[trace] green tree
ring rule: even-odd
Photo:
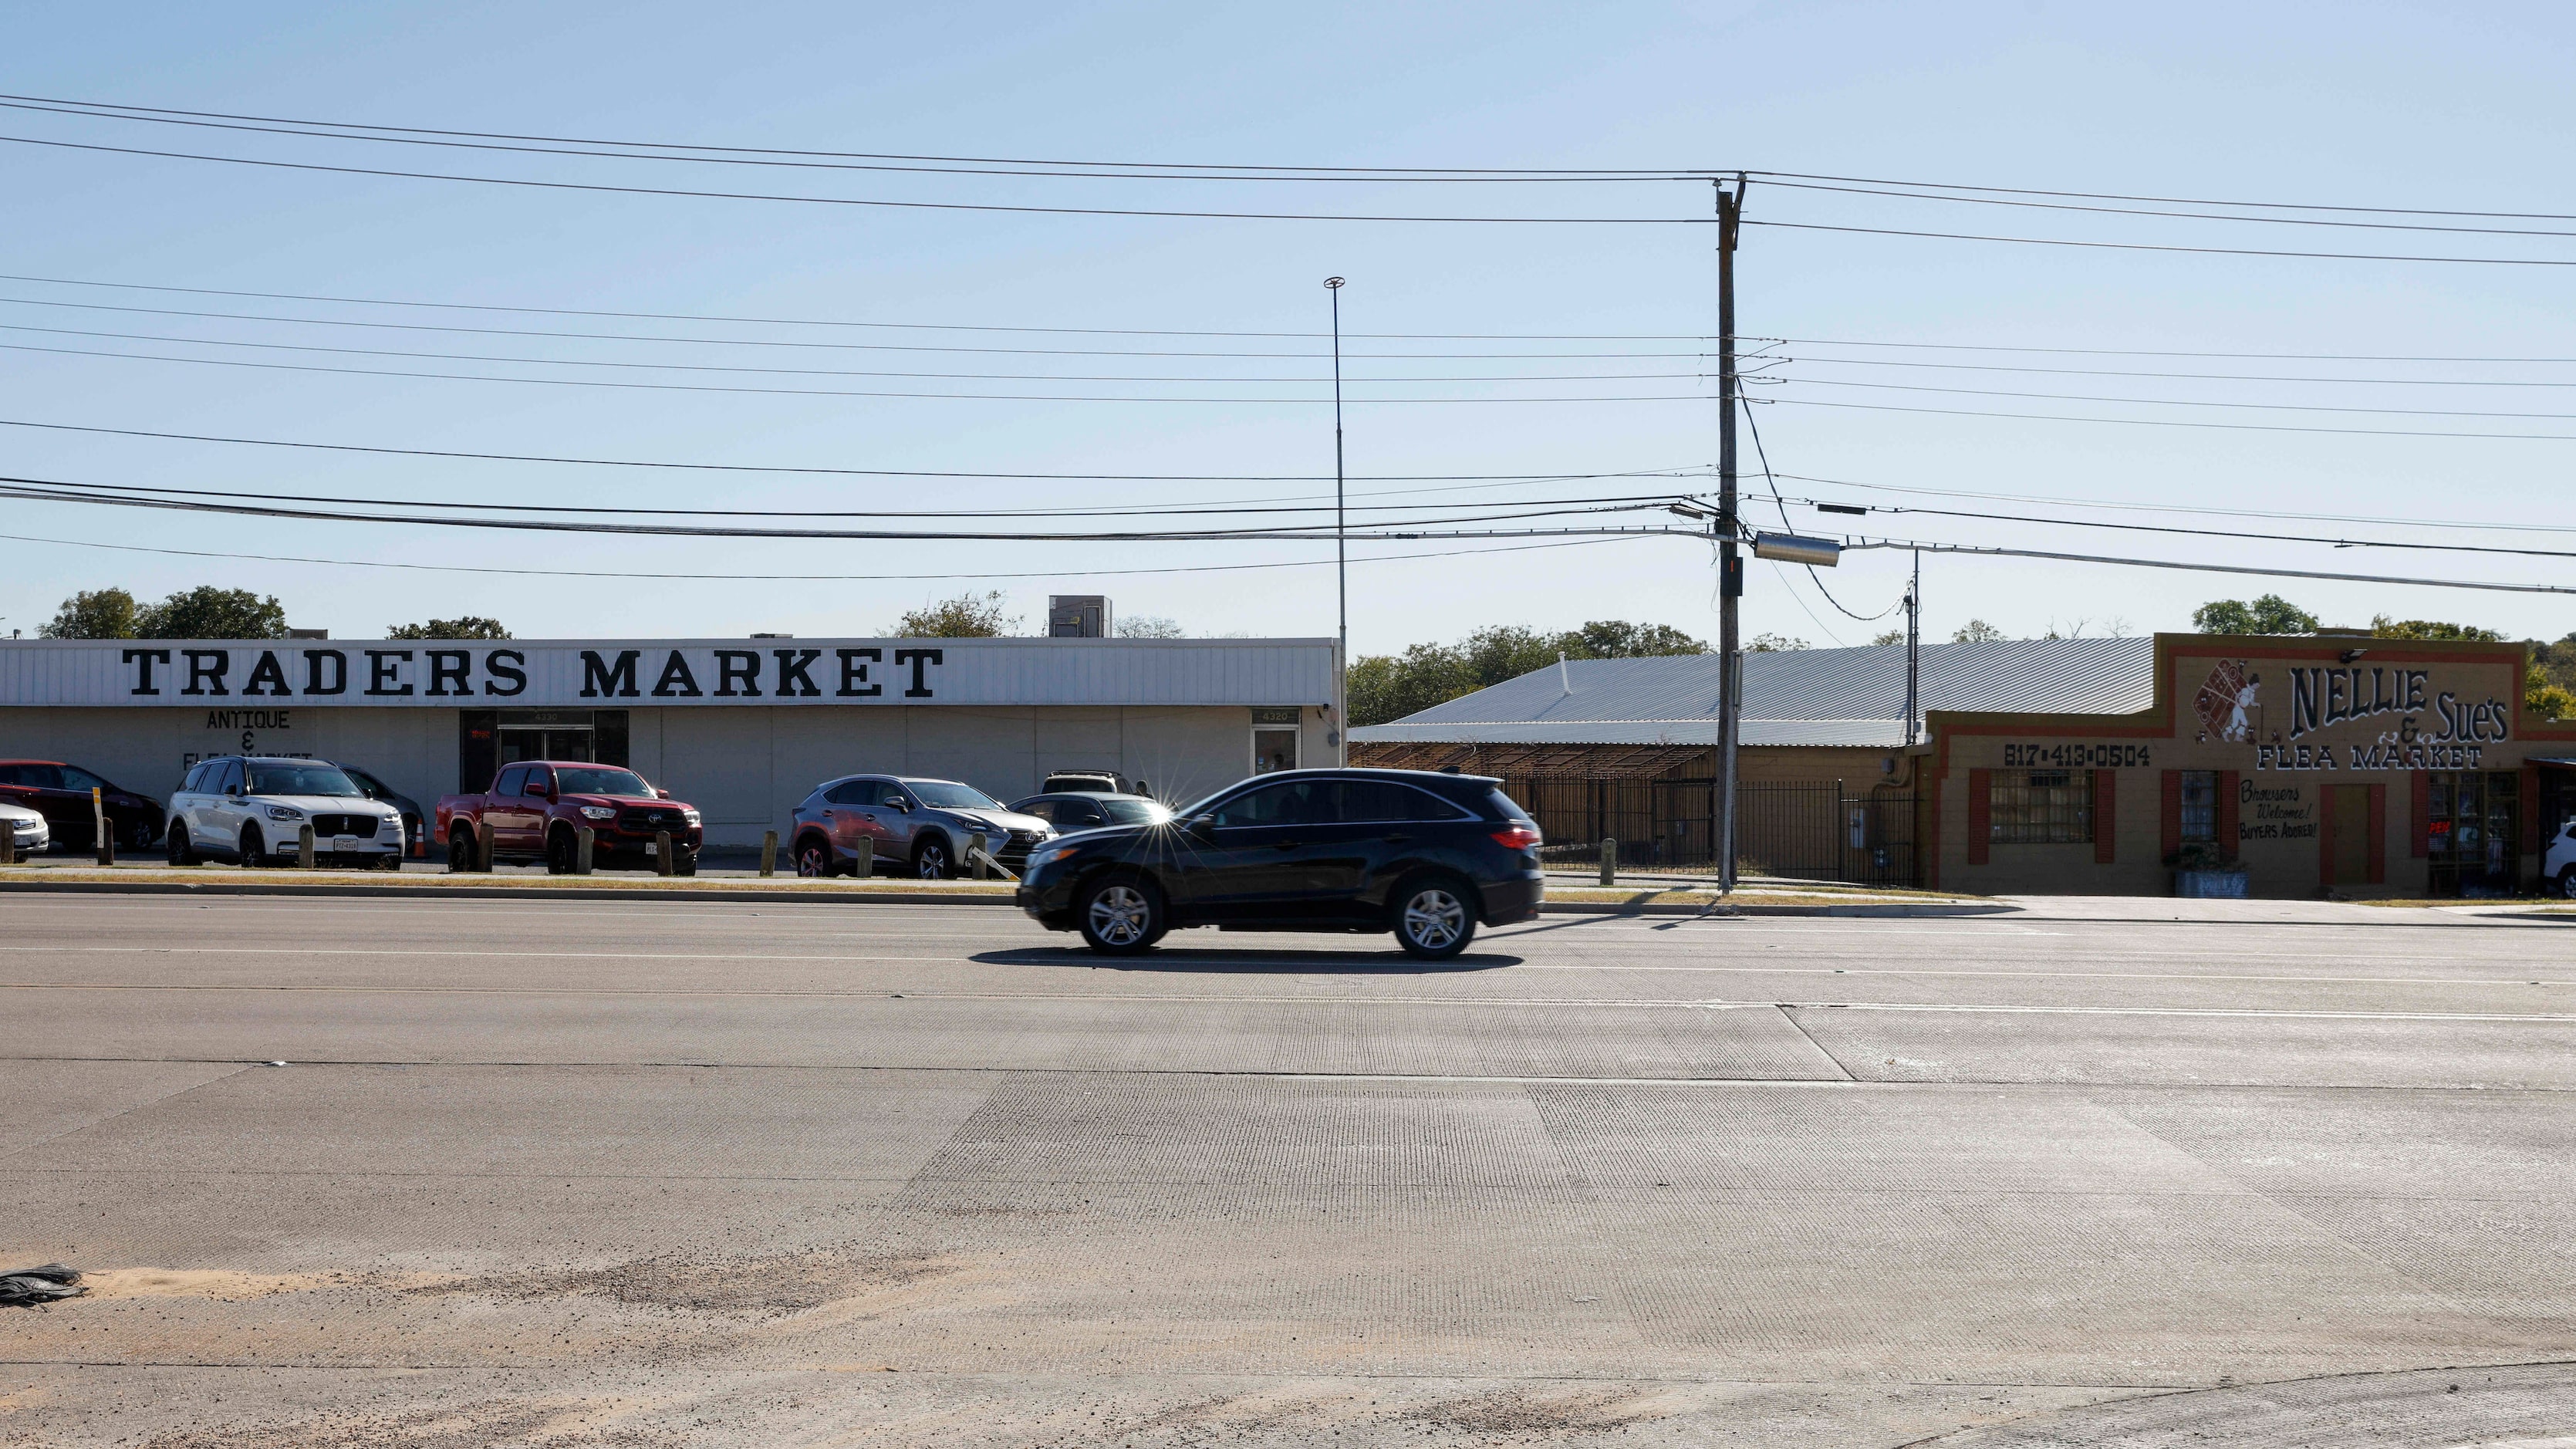
[[[111,587],[102,590],[78,593],[63,602],[52,620],[39,628],[39,637],[56,639],[118,639],[138,637],[138,606],[132,594],[121,588]]]
[[[1978,643],[2002,641],[2005,637],[2003,631],[1982,619],[1973,618],[1954,632],[1951,643]]]
[[[2204,634],[2241,635],[2314,634],[2319,626],[2318,618],[2276,594],[2265,594],[2249,602],[2225,599],[2208,602],[2193,612],[2194,630]]]
[[[887,632],[892,637],[933,638],[998,637],[1013,633],[1020,626],[1020,617],[1006,613],[1004,593],[996,590],[979,595],[971,591],[906,612]]]
[[[1802,638],[1767,632],[1757,635],[1743,646],[1747,652],[1790,652],[1811,648],[1810,642]]]
[[[262,597],[248,590],[228,590],[209,585],[171,594],[164,601],[141,609],[136,622],[140,637],[172,639],[273,639],[286,637],[286,613],[276,596]]]
[[[2371,632],[2374,637],[2403,640],[2430,641],[2501,642],[2503,637],[2499,632],[2455,623],[2427,620],[2396,620],[2384,614],[2373,617]]]
[[[1181,624],[1168,617],[1148,615],[1135,615],[1117,619],[1113,632],[1119,638],[1175,639],[1187,637],[1187,632]]]
[[[433,619],[421,623],[389,626],[384,636],[390,640],[510,640],[513,636],[498,620],[470,615],[447,620]]]
[[[1570,659],[1647,657],[1708,652],[1706,643],[1669,626],[1636,624],[1623,621],[1593,621],[1555,635],[1516,625],[1487,626],[1453,645],[1416,644],[1397,655],[1362,656],[1350,664],[1347,687],[1350,721],[1355,726],[1387,722],[1555,664],[1560,656]]]
[[[1901,645],[1907,641],[1907,631],[1901,627],[1883,631],[1872,638],[1871,644],[1879,646]]]

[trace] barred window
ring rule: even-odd
[[[2092,811],[2092,770],[1995,771],[1990,796],[1990,840],[1997,844],[2060,844],[2091,843],[2094,838]]]
[[[2182,842],[2213,842],[2217,840],[2217,797],[2218,773],[2214,771],[2182,771],[2180,775],[2180,821]]]

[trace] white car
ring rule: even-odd
[[[0,827],[10,831],[14,839],[16,855],[22,859],[31,854],[47,849],[50,844],[49,827],[45,817],[39,811],[8,803],[0,803]]]
[[[2563,896],[2576,900],[2576,819],[2570,819],[2546,845],[2542,869],[2544,882],[2551,885]]]
[[[401,818],[394,807],[374,801],[341,769],[326,762],[295,758],[217,757],[195,765],[171,801],[168,837],[169,860],[175,865],[191,865],[208,858],[257,866],[297,858],[303,828],[312,827],[316,863],[399,870],[405,843]]]

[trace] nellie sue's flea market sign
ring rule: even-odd
[[[1330,703],[1334,647],[1318,640],[1118,641],[1022,640],[623,641],[598,643],[287,642],[129,641],[0,644],[0,705],[233,707],[283,702],[309,707],[617,707],[836,704],[1104,705],[1262,705]]]
[[[2513,712],[2510,701],[2436,677],[2436,671],[2423,667],[2345,664],[2275,666],[2270,680],[2248,660],[2221,660],[2213,667],[2193,700],[2201,742],[2253,744],[2255,770],[2298,772],[2478,769],[2487,747],[2509,739]]]

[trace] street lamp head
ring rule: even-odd
[[[1326,278],[1324,285],[1329,289],[1337,290],[1343,287],[1345,283],[1345,279],[1339,276],[1335,276]]]

